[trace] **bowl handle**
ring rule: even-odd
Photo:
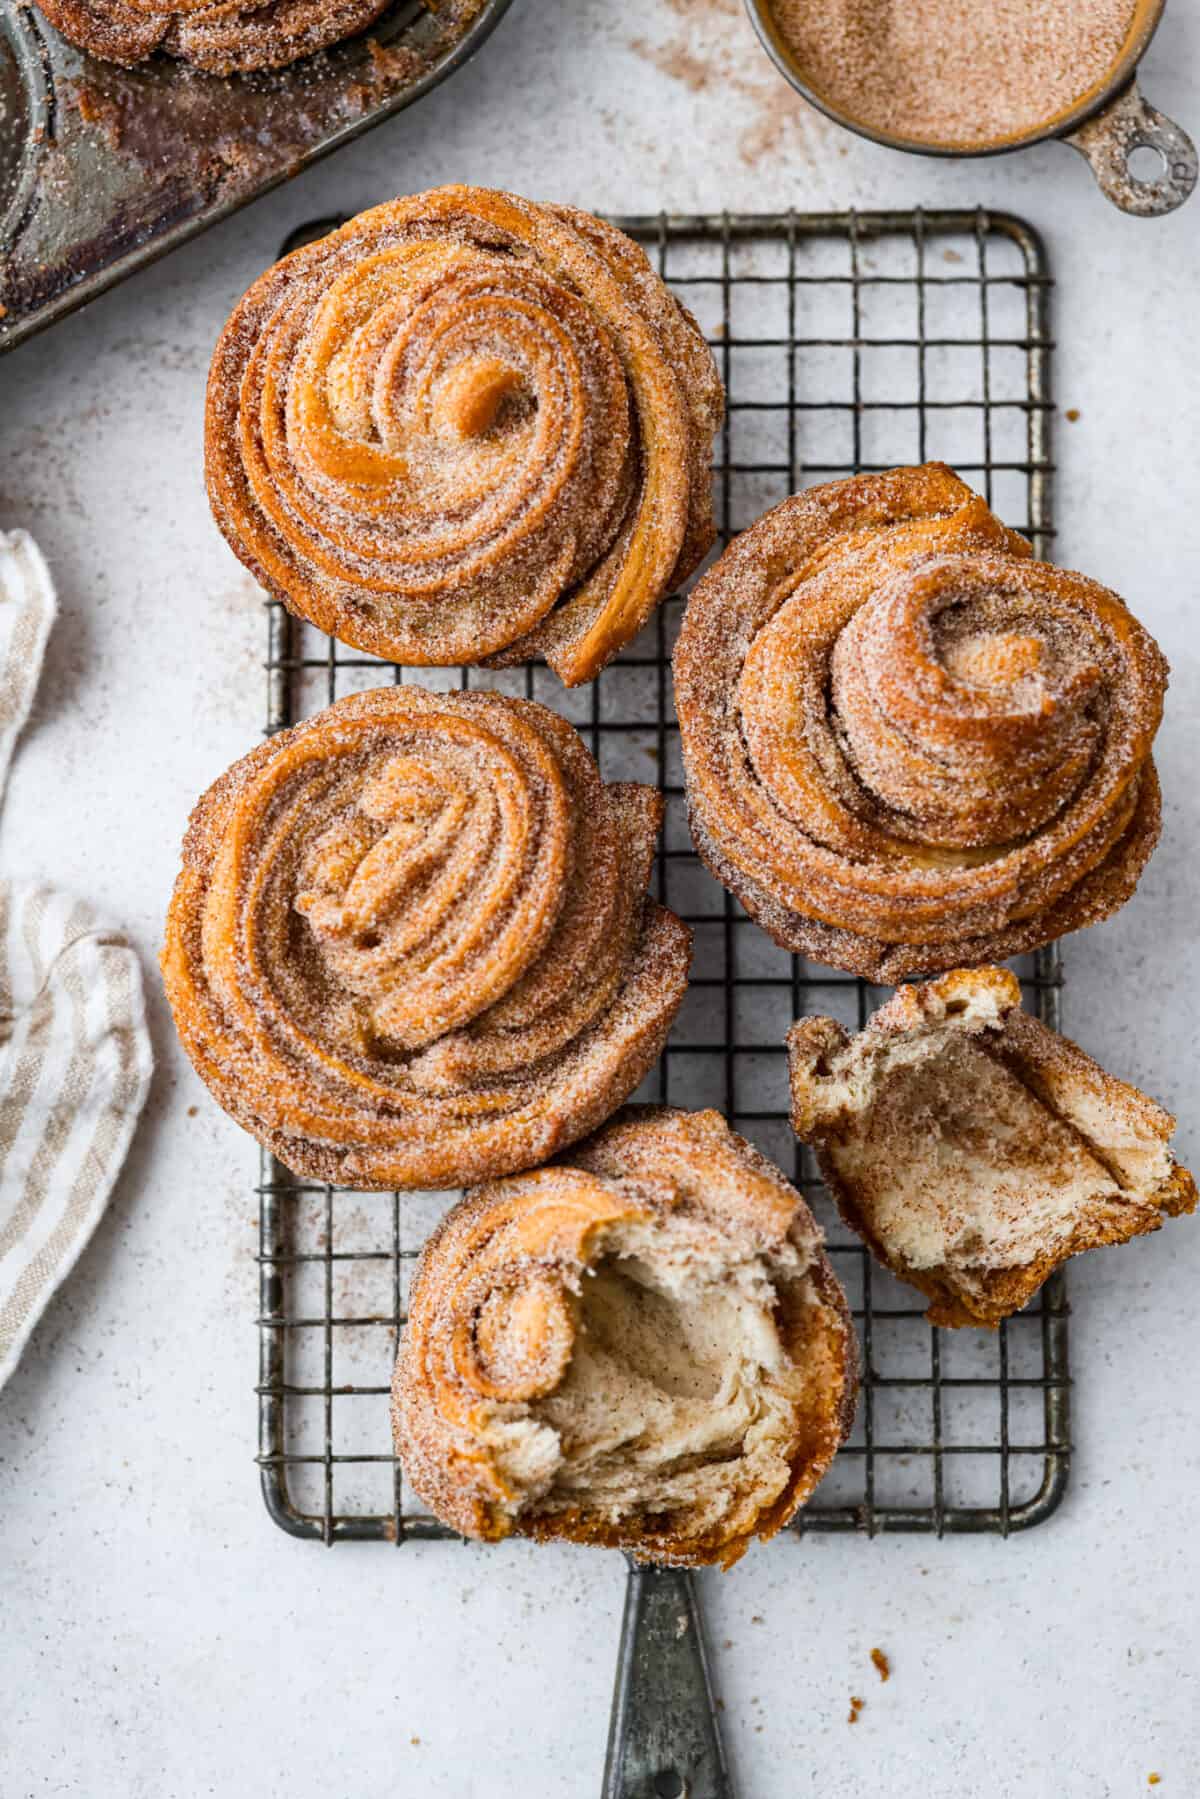
[[[1109,200],[1124,212],[1143,217],[1159,216],[1173,211],[1187,199],[1197,184],[1198,164],[1196,148],[1188,134],[1144,99],[1135,79],[1100,111],[1063,139],[1085,157],[1099,186]],[[1141,147],[1158,152],[1162,165],[1146,179],[1133,173],[1129,158]]]

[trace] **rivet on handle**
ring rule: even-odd
[[[1187,132],[1144,100],[1135,80],[1113,101],[1064,139],[1086,157],[1097,183],[1108,199],[1123,211],[1141,217],[1160,216],[1176,209],[1189,197],[1197,183],[1198,161],[1196,148]]]

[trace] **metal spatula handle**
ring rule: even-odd
[[[624,1613],[602,1799],[733,1799],[718,1726],[694,1584],[687,1570],[631,1564]]]

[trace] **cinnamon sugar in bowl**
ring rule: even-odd
[[[767,9],[782,48],[816,98],[835,114],[884,137],[962,153],[995,147],[1027,138],[1102,93],[1134,30],[1139,10],[1137,0],[992,0],[986,5],[964,5],[962,0],[767,0]]]
[[[941,0],[745,0],[763,46],[786,78],[811,103],[843,126],[889,147],[931,155],[981,155],[1017,149],[1048,138],[1063,137],[1086,156],[1106,195],[1125,210],[1145,215],[1169,211],[1189,195],[1197,179],[1196,151],[1186,133],[1141,98],[1134,74],[1161,18],[1167,0]],[[1132,154],[1146,146],[1157,153],[1161,171],[1149,180],[1139,174]]]

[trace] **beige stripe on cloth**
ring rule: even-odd
[[[139,962],[123,934],[100,923],[87,904],[37,882],[0,881],[0,1385],[7,1379],[47,1302],[70,1270],[100,1218],[142,1109],[152,1072]],[[0,787],[33,697],[56,605],[44,560],[26,533],[0,535]]]

